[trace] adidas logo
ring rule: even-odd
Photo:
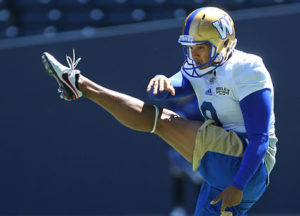
[[[205,91],[206,96],[207,95],[212,95],[212,93],[211,88]]]

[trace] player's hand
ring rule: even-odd
[[[147,87],[147,92],[149,92],[153,86],[153,93],[155,96],[158,92],[158,89],[161,92],[165,90],[169,91],[174,97],[175,93],[175,90],[173,86],[172,85],[171,81],[166,77],[162,75],[159,75],[159,76],[152,78],[149,83]]]
[[[243,195],[243,191],[239,189],[234,186],[230,185],[230,186],[226,188],[212,201],[209,203],[213,205],[221,201],[222,201],[221,210],[221,212],[225,211],[226,207],[230,207],[234,206],[239,205],[242,199]]]

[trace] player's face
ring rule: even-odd
[[[210,55],[211,45],[208,43],[204,43],[202,44],[198,44],[190,47],[191,49],[191,51],[192,57],[195,62],[197,66],[199,66],[208,62],[210,57]],[[199,68],[202,69],[208,67],[209,67],[209,65],[205,65],[205,66]]]

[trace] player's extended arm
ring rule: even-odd
[[[159,101],[164,101],[176,99],[194,94],[194,91],[189,81],[183,76],[181,72],[175,73],[172,77],[168,78],[163,75],[157,75],[152,79],[150,81],[147,87],[148,94],[150,99],[152,100]]]
[[[215,204],[222,200],[221,211],[224,211],[226,207],[229,207],[237,205],[241,202],[244,189],[262,162],[264,156],[268,148],[269,126],[270,119],[272,106],[271,101],[271,92],[268,88],[254,92],[246,97],[240,102],[240,106],[242,110],[243,116],[248,137],[249,143],[244,153],[241,165],[234,179],[232,184],[220,193],[210,204]]]
[[[233,184],[236,187],[243,190],[247,184],[262,162],[264,156],[267,150],[269,142],[269,126],[271,115],[272,106],[271,93],[270,89],[264,89],[253,93],[243,99],[240,103],[241,108],[243,115],[244,120],[249,142],[243,156],[242,162],[239,170],[234,179]]]

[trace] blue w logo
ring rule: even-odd
[[[212,25],[216,28],[220,35],[220,37],[223,41],[227,36],[227,31],[229,35],[232,35],[233,33],[233,28],[231,24],[230,23],[229,19],[225,16],[216,21],[212,22]]]

